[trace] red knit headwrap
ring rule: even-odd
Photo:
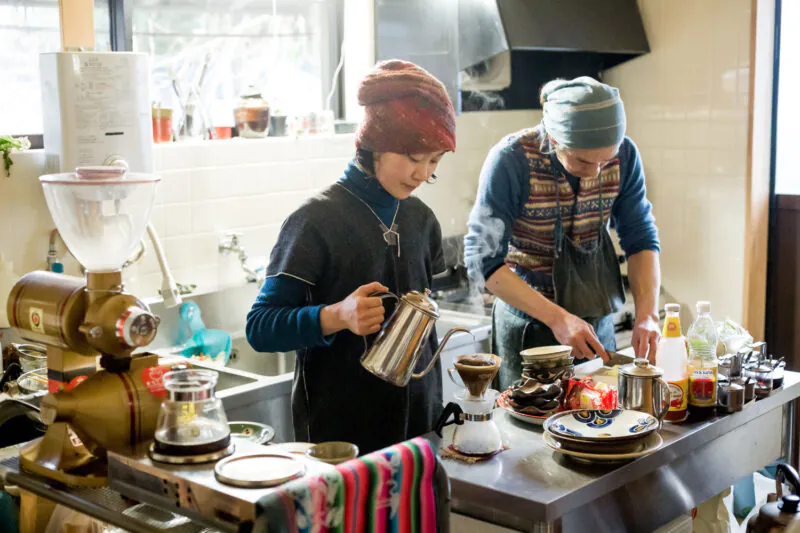
[[[455,114],[453,105],[442,83],[426,71],[413,63],[399,60],[387,60],[377,64],[362,81],[358,90],[358,103],[365,107],[365,116],[358,130],[356,141],[357,148],[373,152],[389,152],[407,154],[443,151],[455,151]]]

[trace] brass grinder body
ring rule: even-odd
[[[156,335],[158,320],[139,299],[123,291],[121,272],[88,273],[86,279],[36,270],[23,276],[13,288],[8,299],[7,308],[10,325],[19,330],[24,338],[47,346],[48,394],[41,401],[41,417],[48,426],[46,434],[21,452],[21,463],[25,469],[73,485],[101,485],[105,482],[103,461],[98,466],[96,459],[105,457],[105,449],[120,453],[132,453],[137,444],[153,438],[162,396],[153,392],[152,381],[161,374],[147,370],[158,365],[158,356],[151,354],[132,356],[133,351],[152,342]],[[104,370],[96,371],[97,356]]]

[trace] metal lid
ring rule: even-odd
[[[634,362],[620,368],[619,372],[623,375],[637,377],[661,377],[663,374],[663,370],[653,365],[650,365],[648,360],[643,358],[636,358]]]
[[[215,476],[218,481],[227,485],[246,488],[265,488],[279,485],[305,474],[305,465],[295,458],[285,454],[264,452],[259,454],[231,457],[217,463],[214,468]]]
[[[439,318],[438,304],[429,296],[430,291],[426,289],[424,294],[417,291],[412,291],[403,295],[402,300],[419,310],[434,318]]]

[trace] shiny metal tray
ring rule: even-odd
[[[108,452],[109,486],[127,497],[163,508],[170,509],[222,530],[231,531],[248,530],[256,516],[256,503],[275,488],[245,488],[233,487],[220,482],[215,476],[215,463],[188,465],[172,465],[154,462],[150,459],[145,450],[133,457]],[[238,441],[231,460],[241,456],[258,454],[271,451],[271,447],[247,441]],[[334,467],[299,455],[296,458],[304,464],[306,475],[316,475]]]
[[[163,517],[165,513],[150,513],[148,508],[130,501],[116,491],[109,488],[74,488],[55,485],[48,479],[19,470],[19,457],[13,456],[0,461],[0,481],[7,486],[15,486],[101,521],[132,533],[148,533],[164,531],[155,518]],[[201,533],[208,532],[210,523],[201,524],[194,521],[182,520],[175,520],[168,531],[172,533]]]

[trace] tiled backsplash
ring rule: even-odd
[[[750,0],[638,0],[652,52],[607,72],[606,81],[620,88],[628,116],[628,133],[640,148],[647,177],[648,196],[653,203],[661,238],[663,285],[671,297],[693,313],[696,299],[710,299],[714,317],[741,320],[743,303],[746,166],[749,94]]]
[[[351,134],[332,137],[283,138],[156,145],[154,152],[154,165],[163,179],[153,217],[153,224],[161,238],[169,263],[178,282],[197,284],[200,291],[244,283],[244,275],[235,256],[223,257],[218,252],[218,243],[225,232],[241,232],[241,243],[256,263],[264,262],[275,241],[282,221],[307,198],[338,179],[354,153],[354,139]],[[532,111],[471,113],[457,118],[457,153],[445,156],[437,172],[440,178],[437,184],[423,186],[418,194],[437,214],[445,236],[465,233],[467,216],[475,197],[479,172],[486,152],[504,135],[540,121],[540,114]],[[14,261],[17,274],[45,267],[48,237],[53,224],[46,207],[37,178],[44,170],[44,156],[40,150],[15,155],[11,178],[0,178],[0,251]],[[160,285],[160,276],[154,254],[148,251],[140,262],[125,271],[129,288],[142,297],[155,296]],[[70,257],[63,257],[67,272],[75,274],[78,268]],[[59,250],[63,255],[63,244],[59,243]]]

